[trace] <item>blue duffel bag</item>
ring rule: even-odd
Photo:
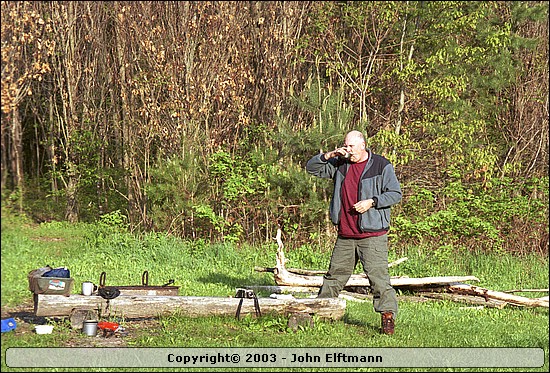
[[[67,267],[58,267],[60,268],[51,269],[50,271],[46,272],[41,276],[43,277],[49,277],[66,278],[70,278],[70,270],[67,269]]]

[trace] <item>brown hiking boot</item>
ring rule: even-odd
[[[393,335],[394,333],[394,322],[393,313],[391,312],[384,312],[381,314],[382,322],[382,333],[384,334]]]

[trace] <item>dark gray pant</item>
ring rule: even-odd
[[[324,276],[323,284],[318,294],[319,298],[337,297],[346,284],[352,273],[358,260],[362,263],[364,272],[368,277],[373,295],[373,305],[376,312],[384,312],[391,311],[396,317],[398,309],[396,293],[390,283],[390,278],[388,268],[388,239],[387,234],[380,236],[361,239],[354,239],[338,237],[335,244],[332,254],[328,272]]]

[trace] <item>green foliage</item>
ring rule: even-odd
[[[218,232],[225,242],[231,242],[235,243],[239,242],[243,233],[243,229],[239,224],[235,224],[228,221],[222,216],[216,214],[213,210],[211,206],[202,204],[192,206],[192,207],[196,214],[196,219],[204,219],[208,224],[212,225],[215,231]]]
[[[389,53],[392,42],[386,43],[385,39],[393,37],[391,30],[395,28],[397,21],[399,8],[395,2],[379,2],[356,1],[341,3],[323,2],[312,14],[313,21],[309,26],[309,30],[304,35],[299,46],[305,53],[313,55],[317,63],[322,63],[326,77],[342,88],[345,87],[350,93],[350,100],[354,102],[359,110],[361,120],[365,118],[365,99],[369,94],[372,86],[376,86],[381,75],[378,69],[382,66],[374,61],[380,58],[380,54]]]
[[[2,3],[8,27],[6,35],[20,35],[20,26],[29,22],[35,42],[36,31],[46,30],[40,45],[26,39],[25,54],[42,62],[35,66],[19,54],[7,76],[32,79],[32,95],[23,96],[20,105],[25,185],[14,191],[9,190],[11,170],[7,169],[8,189],[3,189],[3,202],[32,214],[35,221],[62,220],[67,208],[67,176],[74,176],[80,221],[91,222],[117,218],[110,211],[131,217],[132,228],[119,221],[121,229],[168,232],[179,237],[237,243],[269,242],[277,225],[281,224],[297,246],[323,242],[327,247],[334,229],[327,218],[332,182],[313,178],[303,168],[312,155],[338,147],[349,129],[363,130],[372,149],[393,161],[407,197],[394,210],[395,229],[390,233],[398,246],[429,239],[441,250],[467,250],[478,243],[485,250],[546,252],[547,185],[541,184],[528,195],[532,182],[516,175],[547,177],[547,137],[539,125],[544,124],[548,74],[546,36],[548,6],[540,2],[353,2],[288,3],[283,5],[273,1],[257,7],[257,26],[237,3],[184,2],[158,6],[145,2],[125,9],[124,23],[105,25],[116,9],[103,3],[75,4],[75,13],[85,10],[91,16],[76,24],[61,16],[61,5],[38,2],[19,7],[10,2]],[[74,37],[75,45],[96,45],[96,53],[75,53],[66,79],[58,79],[60,39]],[[123,37],[117,39],[137,48],[111,48],[104,42],[114,29]],[[71,84],[84,89],[71,100],[57,95]],[[179,23],[187,33],[181,41],[172,27]],[[195,23],[193,14],[209,14],[208,21]],[[22,40],[9,39],[6,44],[15,51]],[[220,39],[228,46],[223,54],[215,53]],[[89,241],[99,243],[106,238],[99,232]],[[137,21],[154,13],[150,24]],[[126,90],[135,100],[120,100]],[[5,117],[10,131],[15,118]],[[512,186],[522,190],[520,195],[511,194]],[[125,50],[121,57],[112,55],[114,50]],[[87,73],[79,77],[70,74],[81,70]],[[11,11],[23,18],[10,20]],[[126,62],[104,66],[104,61]],[[183,62],[188,73],[179,74]],[[126,74],[129,79],[109,79]],[[128,198],[131,190],[138,203]]]
[[[272,136],[274,145],[278,152],[279,161],[297,162],[301,165],[305,165],[305,163],[314,152],[331,150],[342,145],[343,137],[347,131],[351,129],[353,113],[350,107],[345,103],[343,90],[336,91],[321,80],[318,84],[309,79],[303,91],[290,97],[291,104],[311,118],[311,123],[307,127],[297,128],[293,118],[284,116],[277,117],[277,127]]]
[[[498,169],[499,153],[506,150],[500,148],[504,143],[500,126],[495,121],[503,107],[496,102],[495,94],[506,90],[516,81],[512,40],[514,36],[506,19],[496,19],[493,3],[466,2],[442,3],[424,3],[417,10],[423,26],[416,30],[418,37],[416,43],[415,58],[401,77],[410,88],[409,93],[412,100],[431,101],[430,105],[418,105],[411,127],[418,129],[418,139],[413,134],[413,139],[418,140],[420,147],[428,150],[425,154],[430,158],[436,158],[443,172],[453,175],[458,174],[465,179],[491,179]],[[422,162],[430,162],[426,157]]]
[[[120,210],[118,210],[102,215],[99,220],[98,225],[100,229],[104,229],[116,231],[125,231],[129,228],[127,216],[123,215]]]
[[[291,268],[318,269],[323,269],[328,268],[330,256],[329,257],[329,252],[319,250],[319,247],[309,244],[304,244],[291,249],[287,249],[286,257],[288,261],[286,265]]]
[[[528,235],[527,231],[521,233],[521,229],[528,226],[548,227],[548,205],[543,197],[548,195],[548,178],[533,180],[526,180],[518,183],[511,180],[496,183],[490,191],[484,190],[482,186],[466,185],[460,182],[450,183],[440,191],[436,192],[421,188],[413,193],[405,205],[402,215],[395,216],[393,220],[394,237],[403,244],[412,242],[423,245],[431,245],[437,250],[446,251],[451,247],[499,253],[511,249],[512,235]],[[548,235],[548,228],[542,228],[547,233],[529,237],[544,247]],[[539,190],[544,191],[542,198],[533,198],[533,193]],[[445,208],[437,209],[439,199],[445,201]],[[518,185],[525,185],[525,190],[518,189]]]
[[[3,207],[5,203],[8,208],[18,209],[17,208],[21,207],[21,204],[23,200],[22,196],[24,192],[20,189],[22,188],[18,188],[14,190],[3,189],[2,192],[2,205]]]
[[[208,169],[212,181],[222,193],[222,203],[227,204],[237,202],[244,204],[252,197],[264,194],[267,184],[265,174],[265,166],[257,163],[257,159],[250,157],[235,157],[224,151],[219,151],[214,153],[210,156]]]
[[[28,271],[48,263],[55,265],[67,265],[75,279],[75,292],[79,291],[80,282],[87,280],[97,281],[99,273],[106,271],[106,285],[137,284],[144,269],[149,271],[151,284],[159,284],[174,278],[182,296],[233,296],[237,287],[253,285],[273,285],[273,275],[252,271],[255,266],[270,267],[274,263],[275,245],[237,248],[229,243],[212,245],[204,240],[185,241],[162,233],[136,235],[113,228],[125,225],[125,219],[117,212],[94,224],[55,222],[31,226],[28,219],[3,209],[2,214],[2,309],[30,301],[26,276]],[[247,314],[239,320],[232,316],[188,317],[176,312],[139,324],[119,314],[112,317],[131,333],[122,337],[128,346],[149,348],[176,346],[189,348],[204,347],[364,347],[365,338],[369,340],[369,347],[377,348],[470,347],[474,348],[493,347],[503,348],[538,347],[548,350],[548,310],[511,307],[475,309],[465,309],[463,305],[446,301],[428,302],[409,302],[404,296],[400,303],[396,335],[389,339],[379,333],[379,315],[373,311],[371,303],[348,302],[343,320],[330,321],[313,316],[313,326],[306,325],[293,329],[288,326],[289,316],[264,313],[260,319]],[[480,280],[479,286],[499,291],[522,288],[541,288],[548,283],[548,257],[530,254],[522,258],[506,253],[463,252],[458,255],[452,254],[449,247],[439,251],[412,245],[402,254],[409,259],[390,269],[390,275],[417,277],[445,275],[476,275]],[[5,366],[5,350],[11,347],[62,347],[88,344],[90,340],[79,331],[72,329],[67,318],[51,318],[46,321],[55,326],[53,334],[45,336],[26,331],[34,326],[27,319],[18,321],[16,332],[2,333],[2,371],[14,370]],[[312,245],[286,250],[290,265],[299,268],[326,269],[330,253],[322,251]],[[89,239],[91,230],[104,235],[105,239],[100,243],[92,244]],[[544,366],[533,371],[547,371],[547,358]],[[398,254],[392,250],[390,254],[395,260]],[[104,371],[119,370],[105,367]]]
[[[368,146],[374,149],[374,151],[379,153],[386,157],[395,167],[399,167],[401,165],[405,165],[415,159],[415,155],[419,148],[419,144],[412,140],[408,133],[402,134],[396,134],[395,131],[382,129],[373,136],[369,138],[368,142],[369,142]]]
[[[213,212],[212,208],[208,205],[196,205],[192,207],[198,218],[205,218],[213,225],[215,230],[219,232],[222,232],[226,224],[226,220]]]

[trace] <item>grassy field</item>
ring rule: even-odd
[[[117,319],[129,333],[126,337],[111,338],[112,344],[97,347],[285,347],[289,348],[312,347],[424,348],[429,347],[502,347],[506,348],[535,347],[544,349],[545,363],[541,368],[501,368],[497,371],[548,371],[549,320],[547,308],[523,308],[508,306],[502,309],[492,308],[479,309],[448,301],[411,302],[402,295],[395,336],[379,335],[379,315],[374,312],[371,303],[348,302],[344,319],[336,321],[314,319],[314,325],[293,330],[287,326],[288,317],[270,315],[259,318],[247,316],[238,321],[233,317],[185,317],[175,314],[140,323],[122,318]],[[157,286],[173,278],[182,296],[234,296],[236,287],[255,285],[274,285],[272,274],[253,271],[255,266],[268,267],[275,266],[276,242],[259,247],[237,247],[225,244],[209,244],[203,241],[184,241],[162,234],[151,234],[135,237],[116,225],[104,222],[93,225],[52,222],[35,225],[24,218],[2,211],[2,248],[1,295],[3,320],[8,311],[32,305],[32,297],[28,289],[27,274],[30,270],[48,265],[53,267],[68,266],[75,281],[74,293],[79,293],[81,281],[91,281],[98,284],[100,272],[106,272],[106,285],[139,285],[144,270],[149,271],[149,283]],[[548,288],[548,257],[534,256],[520,258],[507,254],[494,255],[432,251],[420,248],[411,248],[406,254],[408,260],[391,269],[391,275],[404,275],[414,277],[449,275],[474,275],[480,279],[479,286],[499,291],[523,288]],[[36,335],[31,328],[38,320],[29,316],[19,321],[16,331],[2,333],[2,371],[30,371],[34,369],[6,367],[5,352],[10,347],[94,347],[94,340],[71,328],[68,320],[61,318],[41,320],[56,325],[52,335]],[[289,248],[285,250],[289,267],[326,269],[330,254],[325,248],[311,247]],[[355,371],[474,371],[468,368],[362,368]],[[350,371],[342,368],[283,368],[276,371]],[[34,371],[89,371],[93,369],[61,368],[38,368]],[[92,371],[148,371],[152,369],[99,368]],[[157,371],[179,371],[188,369],[156,368]],[[548,294],[532,292],[528,297],[539,297]],[[267,368],[252,368],[248,371],[273,371]],[[496,371],[488,368],[477,368],[475,371]],[[193,370],[212,371],[205,368]]]

